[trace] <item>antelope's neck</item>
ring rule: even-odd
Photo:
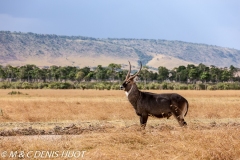
[[[126,94],[128,98],[128,99],[135,109],[137,106],[137,102],[139,98],[140,94],[140,91],[138,89],[136,84],[133,84],[131,88],[127,93],[126,91]]]

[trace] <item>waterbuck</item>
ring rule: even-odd
[[[185,98],[178,94],[174,93],[157,94],[155,93],[145,92],[139,91],[139,90],[135,82],[135,77],[140,73],[142,66],[142,62],[140,68],[138,72],[130,77],[131,69],[131,65],[129,61],[129,70],[126,76],[126,78],[120,87],[123,91],[124,90],[127,96],[129,101],[134,108],[136,112],[137,115],[140,116],[140,123],[142,128],[144,129],[146,125],[148,118],[148,116],[153,116],[159,118],[168,118],[173,115],[177,120],[180,126],[184,126],[188,124],[184,121],[184,115],[185,117],[188,111],[188,102]]]

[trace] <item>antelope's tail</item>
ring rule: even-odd
[[[185,98],[185,105],[184,109],[185,113],[184,116],[186,116],[188,112],[188,110],[189,104],[187,100]]]

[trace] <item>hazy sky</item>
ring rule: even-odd
[[[31,32],[35,33],[63,35],[84,36],[98,38],[125,38],[148,39],[155,39],[176,40],[197,43],[201,43],[233,48],[240,50],[240,0],[148,0],[150,1],[142,0],[0,0],[0,30],[9,31]]]

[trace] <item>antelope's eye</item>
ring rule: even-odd
[[[125,88],[129,82],[127,81],[122,84]]]

